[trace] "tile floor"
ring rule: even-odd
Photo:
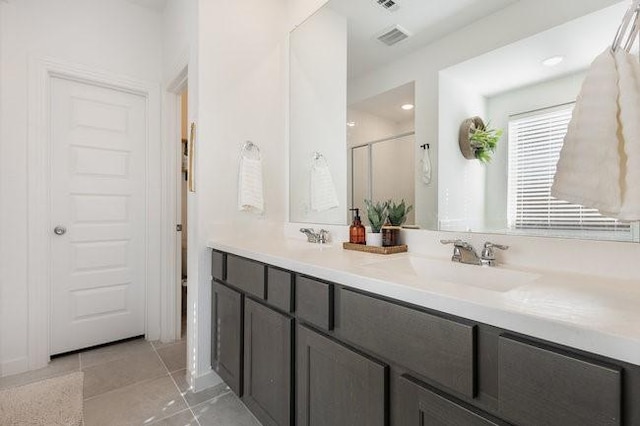
[[[32,382],[78,370],[84,371],[84,412],[85,426],[163,425],[168,426],[206,425],[225,426],[257,426],[261,425],[224,383],[197,393],[191,392],[186,380],[186,341],[167,344],[136,339],[53,359],[47,368],[0,379],[0,389]]]

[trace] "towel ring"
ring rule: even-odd
[[[625,50],[629,51],[631,48],[638,34],[638,21],[640,14],[640,0],[634,0],[631,6],[625,14],[613,40],[611,48],[611,52],[616,52],[623,44],[623,40],[626,35],[627,39],[624,45]],[[632,24],[630,32],[627,33],[630,24]]]
[[[257,145],[250,141],[246,141],[243,145],[241,151],[241,155],[245,158],[249,158],[257,160],[261,160],[261,154],[260,149]]]
[[[426,143],[428,144],[424,144],[420,145],[420,149],[421,148],[424,150],[429,150],[430,148],[430,144]]]

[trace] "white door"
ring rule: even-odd
[[[144,334],[145,330],[146,228],[146,101],[144,97],[122,91],[59,78],[52,78],[50,110],[51,160],[51,326],[51,355]]]

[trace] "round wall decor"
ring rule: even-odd
[[[463,121],[460,127],[459,138],[459,145],[461,152],[466,159],[475,159],[475,148],[471,144],[470,137],[472,133],[475,129],[484,127],[484,122],[480,117],[476,116],[467,119]]]

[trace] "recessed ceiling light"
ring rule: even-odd
[[[559,64],[564,60],[564,56],[553,56],[542,61],[543,66],[551,67],[555,66]]]
[[[352,121],[350,121],[346,123],[348,127],[354,127],[356,126],[356,122]]]
[[[414,109],[414,105],[412,104],[405,104],[401,106],[402,109],[406,111],[410,111],[410,110]]]

